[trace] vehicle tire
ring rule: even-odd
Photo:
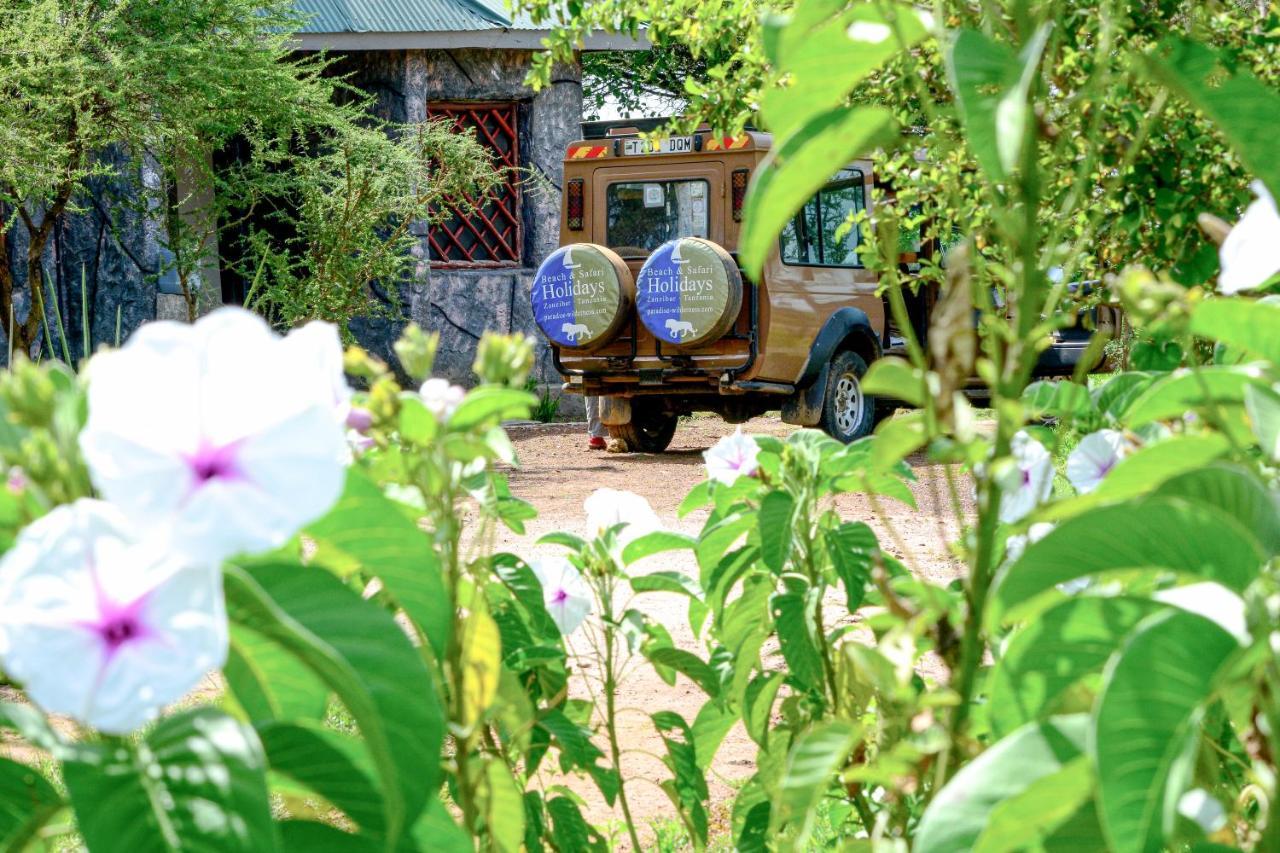
[[[634,397],[631,402],[632,418],[629,423],[622,425],[609,425],[608,429],[612,438],[621,440],[630,452],[660,453],[666,450],[674,436],[678,421],[678,416],[650,403],[643,403]]]
[[[822,408],[822,416],[819,425],[824,432],[841,442],[848,443],[871,434],[875,423],[876,399],[862,392],[860,380],[867,370],[866,362],[856,352],[844,351],[836,354],[830,363]]]

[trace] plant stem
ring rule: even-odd
[[[616,728],[616,694],[617,690],[614,653],[616,641],[615,628],[613,623],[612,578],[604,577],[599,585],[603,619],[604,647],[603,663],[604,671],[603,685],[605,697],[605,722],[612,764],[618,776],[618,799],[633,848],[637,853],[643,849],[637,833],[627,797],[625,779],[621,766],[621,750]]]

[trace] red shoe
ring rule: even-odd
[[[596,436],[589,437],[588,448],[592,450],[604,450],[607,446],[606,440],[602,437]]]

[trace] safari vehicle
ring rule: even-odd
[[[871,433],[877,402],[862,391],[861,378],[874,360],[901,347],[873,273],[862,264],[860,228],[840,228],[852,214],[870,206],[874,163],[862,159],[845,165],[784,229],[758,281],[745,281],[735,259],[748,182],[771,146],[771,135],[753,131],[726,138],[704,132],[652,142],[640,134],[656,124],[584,123],[584,140],[569,145],[565,159],[560,249],[543,262],[530,288],[534,318],[549,340],[567,392],[602,397],[601,417],[611,434],[634,451],[661,452],[671,443],[680,414],[711,411],[733,424],[779,408],[784,422],[820,428],[845,443]],[[1070,373],[1084,352],[1089,333],[1058,339],[1041,363],[1042,373]],[[913,328],[923,333],[934,299],[927,291],[910,301]]]

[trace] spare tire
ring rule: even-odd
[[[625,263],[616,253],[605,247],[587,243],[579,243],[559,248],[542,263],[533,279],[530,295],[535,322],[547,338],[560,346],[577,350],[590,350],[606,344],[616,336],[628,318],[634,295],[634,281]]]
[[[671,241],[658,248],[645,262],[636,280],[637,311],[646,328],[661,342],[687,348],[705,345],[723,336],[736,322],[742,303],[742,276],[733,258],[721,247],[705,239],[689,237]]]

